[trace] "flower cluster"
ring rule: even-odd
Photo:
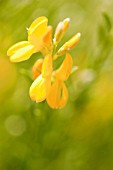
[[[31,86],[29,92],[31,99],[37,102],[41,102],[46,99],[46,100],[48,104],[51,108],[60,108],[64,107],[67,101],[68,97],[68,92],[66,87],[65,82],[68,78],[71,72],[73,63],[72,58],[68,51],[72,49],[79,40],[80,38],[80,32],[75,35],[68,41],[56,52],[56,48],[58,44],[61,40],[65,33],[69,25],[70,19],[68,18],[65,19],[61,22],[60,22],[56,28],[53,40],[52,39],[52,26],[48,25],[48,20],[46,17],[42,16],[35,20],[27,30],[28,30],[28,41],[25,41],[19,42],[12,46],[8,49],[7,54],[12,62],[20,62],[29,59],[33,53],[40,52],[41,52],[44,57],[37,60],[34,65],[32,69],[32,70],[34,81]],[[54,70],[53,65],[53,61],[55,61],[59,56],[63,55],[64,54],[66,55],[62,63],[58,69]]]

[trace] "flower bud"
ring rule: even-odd
[[[58,50],[57,55],[61,55],[66,53],[66,52],[70,50],[76,45],[80,38],[81,34],[82,33],[78,33],[75,35],[68,41]]]
[[[61,22],[59,23],[56,29],[54,37],[54,43],[58,44],[64,35],[69,25],[70,20],[71,19],[67,18],[65,19]]]

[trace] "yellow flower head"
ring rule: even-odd
[[[32,54],[36,52],[41,51],[43,45],[42,42],[43,37],[46,33],[48,29],[47,25],[48,21],[48,19],[47,18],[42,16],[42,17],[37,18],[31,25],[28,30],[28,41],[24,41],[16,43],[15,45],[11,46],[7,52],[7,55],[10,56],[10,60],[13,62],[18,62],[26,60],[30,58]]]
[[[44,58],[41,58],[36,61],[32,68],[32,72],[34,81],[31,86],[29,92],[31,99],[37,102],[41,102],[46,99],[46,100],[48,104],[51,108],[61,108],[65,106],[67,102],[68,98],[68,91],[65,82],[68,78],[71,73],[73,64],[72,57],[68,52],[68,51],[72,49],[79,40],[80,38],[80,33],[75,34],[72,38],[65,43],[57,52],[56,50],[57,44],[60,42],[66,31],[69,25],[70,19],[68,18],[64,19],[63,21],[59,23],[56,29],[53,40],[52,39],[52,26],[48,25],[48,20],[46,17],[42,16],[42,17],[37,18],[31,25],[28,29],[28,41],[24,41],[17,43],[8,49],[7,53],[10,57],[11,62],[18,62],[23,61],[29,59],[32,54],[37,52],[41,52],[44,56]],[[57,62],[56,58],[62,55],[62,54],[66,54],[65,58],[60,66],[57,70],[54,70],[53,62],[54,59],[56,63]]]

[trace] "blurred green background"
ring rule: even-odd
[[[15,0],[0,0],[0,170],[83,170],[113,170],[113,11],[113,1],[111,0],[56,0]],[[31,71],[32,65],[42,54],[35,54],[27,61],[19,63],[11,63],[6,54],[9,47],[18,41],[27,40],[27,34],[26,27],[29,27],[33,20],[42,15],[48,17],[50,25],[53,25],[53,31],[58,23],[60,21],[69,16],[71,20],[70,26],[60,45],[77,32],[81,32],[82,35],[80,41],[70,53],[73,55],[74,64],[80,66],[77,72],[72,74],[66,83],[68,88],[69,94],[68,102],[65,108],[56,110],[50,109],[46,102],[44,102],[37,104],[31,101],[28,93],[31,83],[24,73],[24,69]]]

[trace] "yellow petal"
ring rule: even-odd
[[[48,19],[45,17],[40,17],[36,19],[31,25],[28,31],[28,41],[35,46],[35,52],[41,51],[42,47],[42,39],[43,35],[47,32],[47,27]]]
[[[68,99],[68,92],[66,87],[64,83],[65,82],[61,82],[61,89],[60,96],[61,94],[60,99],[58,104],[59,106],[59,108],[63,108],[66,104]]]
[[[43,78],[45,79],[45,83],[46,93],[46,98],[49,93],[51,89],[51,76],[47,76],[49,77]]]
[[[34,20],[30,27],[29,27],[28,31],[28,35],[31,34],[36,33],[38,37],[39,34],[39,37],[41,33],[41,35],[44,34],[47,26],[48,19],[46,17],[42,16]]]
[[[52,57],[50,53],[49,55],[47,55],[44,59],[43,65],[42,68],[42,77],[45,77],[43,78],[50,76],[52,72],[53,68],[52,67]]]
[[[47,31],[44,35],[42,40],[44,44],[48,49],[49,51],[51,49],[52,45],[52,26],[48,26],[47,29]]]
[[[42,39],[37,37],[35,34],[31,34],[28,38],[28,41],[35,46],[35,48],[34,52],[38,52],[42,50]]]
[[[41,58],[37,60],[33,66],[32,69],[33,78],[36,79],[41,73],[43,61],[43,59]]]
[[[26,46],[16,51],[16,53],[10,57],[10,60],[13,62],[18,62],[23,61],[29,59],[32,54],[33,54],[34,50],[34,46],[33,45],[29,45],[27,46]]]
[[[59,85],[58,81],[55,81],[52,85],[50,89],[49,94],[47,96],[47,100],[46,98],[48,105],[52,108],[58,108],[58,99],[59,101],[58,95],[59,97],[58,92],[58,85]]]
[[[35,102],[40,102],[44,100],[45,100],[46,96],[45,82],[44,77],[43,79],[41,74],[32,84],[30,88],[29,94],[30,94],[31,99],[37,101]]]
[[[57,55],[61,55],[72,49],[77,43],[79,40],[81,35],[82,34],[78,33],[74,36],[68,41],[58,50]]]
[[[15,44],[8,49],[7,54],[8,56],[12,56],[15,52],[16,54],[17,49],[18,51],[19,49],[27,46],[30,45],[30,42],[26,41],[21,41],[23,42],[19,42]]]
[[[65,58],[63,62],[59,68],[59,70],[58,68],[55,72],[55,76],[58,77],[56,78],[63,81],[67,80],[70,74],[72,69],[72,65],[73,63],[71,55],[68,53],[67,53]]]
[[[46,100],[47,100],[48,105],[52,108],[61,108],[65,106],[68,98],[68,92],[66,87],[64,83],[57,80],[52,84],[52,85],[50,89],[50,91],[48,95]]]

